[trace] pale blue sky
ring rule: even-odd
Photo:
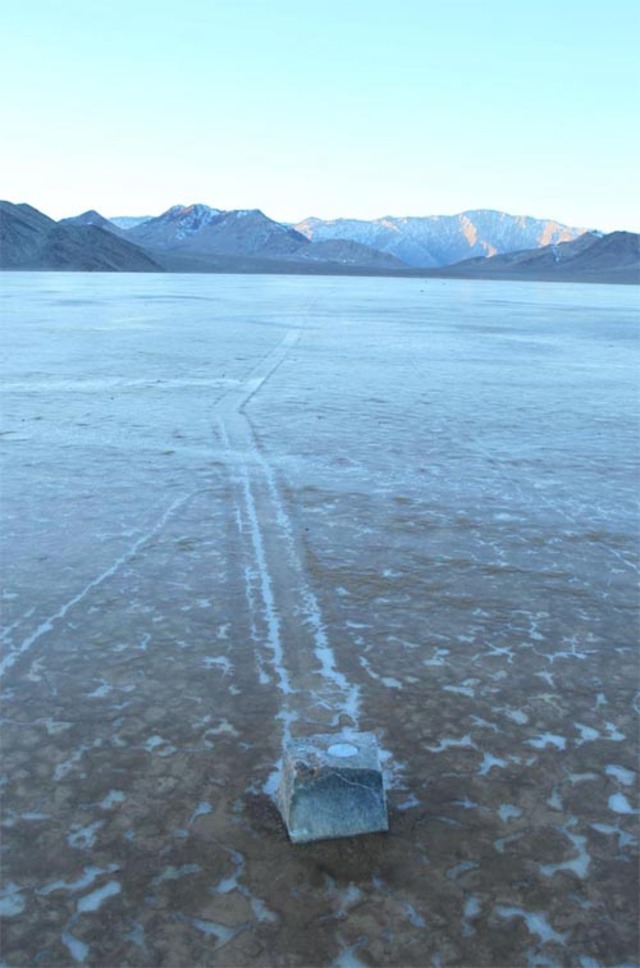
[[[0,197],[29,202],[57,219],[94,207],[106,215],[157,214],[173,204],[199,202],[222,208],[259,207],[275,219],[445,214],[472,208],[495,208],[594,228],[640,230],[637,171],[640,154],[638,77],[640,10],[637,0],[394,0],[152,0],[2,0]]]

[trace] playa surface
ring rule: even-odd
[[[2,697],[3,772],[2,959],[9,966],[403,966],[630,965],[638,956],[637,414],[633,412],[637,353],[635,293],[622,287],[377,279],[4,274],[2,292],[6,355],[2,414],[4,554]],[[282,745],[288,736],[374,731],[384,752],[390,832],[298,846],[290,845],[274,802]]]

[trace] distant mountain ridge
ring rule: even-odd
[[[352,274],[494,279],[526,279],[628,283],[640,283],[639,236],[632,233],[587,232],[552,221],[483,210],[448,216],[365,221],[308,219],[296,226],[274,221],[257,209],[224,211],[201,204],[175,205],[158,217],[118,217],[119,226],[93,209],[57,223],[29,205],[0,202],[0,269],[49,269],[95,271],[139,271]]]
[[[311,217],[296,223],[272,223],[293,230],[313,242],[342,241],[353,242],[392,256],[408,266],[419,268],[436,268],[479,256],[489,257],[494,255],[569,241],[589,231],[583,227],[568,226],[553,220],[540,219],[491,210],[478,209],[452,215],[396,217],[390,216],[371,220],[345,219],[327,220]],[[215,218],[228,213],[202,205],[174,206],[157,218],[120,216],[111,221],[127,231],[140,230],[138,239],[141,243],[151,239],[151,232],[157,233],[160,220],[182,219],[188,236],[192,238]],[[191,225],[187,226],[185,213],[190,213]],[[143,225],[149,226],[149,233],[144,232]],[[186,241],[186,235],[176,242]]]
[[[119,216],[109,218],[108,221],[112,224],[126,231],[146,221],[150,220],[153,216]]]
[[[295,229],[313,240],[346,239],[359,242],[395,256],[411,267],[436,268],[477,256],[487,257],[519,249],[527,249],[571,240],[583,234],[587,229],[563,225],[555,221],[537,219],[527,216],[514,216],[507,213],[489,210],[473,210],[450,216],[403,217],[388,217],[367,221],[350,219],[324,220],[310,217],[294,225]]]
[[[557,222],[487,210],[474,210],[451,216],[389,217],[369,221],[349,219],[327,220],[310,218],[291,225],[273,221],[257,209],[228,212],[200,204],[186,206],[174,206],[156,218],[144,219],[126,232],[132,240],[153,250],[188,250],[202,254],[296,258],[295,251],[304,260],[311,260],[313,254],[304,252],[304,240],[313,243],[330,243],[334,259],[340,262],[348,251],[353,261],[357,250],[363,266],[375,262],[384,267],[440,268],[474,256],[486,256],[573,240],[585,232],[585,228],[571,227]],[[394,263],[371,257],[372,251],[395,258]],[[231,224],[240,219],[246,220],[242,232]],[[354,249],[354,244],[367,247],[370,256],[363,250]],[[352,244],[342,252],[340,242]]]

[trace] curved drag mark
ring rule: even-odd
[[[31,635],[24,639],[22,643],[4,657],[0,663],[0,677],[43,636],[52,630],[55,623],[61,620],[93,590],[115,575],[119,570],[135,556],[139,549],[158,533],[162,529],[173,514],[191,500],[196,494],[201,493],[201,488],[174,501],[163,513],[151,529],[139,538],[107,569],[91,581],[78,593],[42,622]]]
[[[306,577],[303,549],[282,498],[274,470],[258,446],[252,424],[245,410],[247,404],[279,367],[299,338],[300,332],[293,329],[280,343],[249,375],[241,384],[229,390],[216,404],[219,433],[232,478],[236,485],[235,517],[246,563],[244,571],[246,600],[251,611],[251,626],[256,647],[256,661],[264,684],[265,645],[282,700],[279,714],[285,741],[290,738],[292,725],[304,718],[311,722],[314,709],[333,717],[324,726],[339,726],[341,714],[349,716],[353,728],[357,728],[359,717],[359,688],[351,684],[338,668],[322,618],[319,602]],[[274,793],[278,774],[277,767],[265,786],[266,792]]]

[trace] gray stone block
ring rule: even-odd
[[[301,843],[324,839],[346,837],[389,829],[383,781],[375,735],[368,733],[358,733],[346,736],[323,734],[292,741],[285,746],[282,778],[278,794],[278,804],[292,842]]]

